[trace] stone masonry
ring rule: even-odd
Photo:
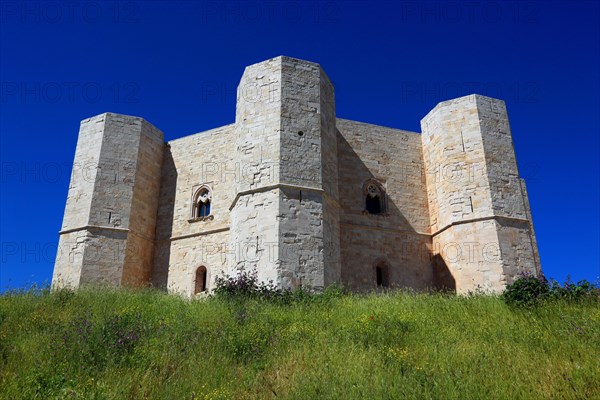
[[[356,292],[388,287],[450,290],[462,293],[478,290],[499,292],[520,273],[541,274],[541,269],[525,183],[519,176],[505,102],[474,94],[440,103],[421,121],[422,134],[336,118],[333,86],[319,64],[281,56],[247,67],[238,86],[236,120],[233,124],[164,143],[163,133],[141,118],[107,113],[82,121],[53,277],[54,288],[98,284],[160,287],[188,297],[212,290],[219,275],[236,273],[238,269],[255,270],[262,281],[272,281],[281,288],[309,288],[319,290],[336,282]]]

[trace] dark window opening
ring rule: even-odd
[[[195,285],[194,294],[197,294],[205,291],[206,289],[206,282],[207,272],[206,267],[202,266],[197,269],[195,279]]]
[[[387,279],[386,268],[383,266],[378,266],[375,268],[376,276],[376,281],[377,287],[387,287],[388,285]]]
[[[206,217],[210,215],[210,211],[211,207],[210,201],[206,201],[205,203],[199,202],[198,205],[198,210],[197,217]]]
[[[377,286],[383,286],[383,272],[381,267],[376,267],[376,272]]]
[[[387,211],[386,200],[386,196],[385,192],[382,187],[378,182],[372,181],[368,181],[363,188],[363,193],[365,201],[364,206],[367,213],[374,215],[381,214],[385,214]]]
[[[381,207],[381,203],[379,195],[371,197],[370,195],[367,195],[366,200],[366,209],[368,213],[373,214],[379,214],[382,212]]]

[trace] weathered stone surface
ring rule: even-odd
[[[539,257],[525,184],[519,176],[506,109],[503,101],[474,95],[439,103],[421,122],[422,134],[336,118],[333,85],[318,64],[287,57],[278,57],[247,67],[239,84],[235,123],[164,143],[162,133],[142,119],[108,113],[82,121],[53,280],[54,287],[99,283],[118,285],[152,285],[192,297],[204,285],[196,285],[197,271],[205,275],[207,290],[213,289],[216,277],[239,268],[256,269],[261,280],[272,281],[281,288],[308,287],[318,289],[337,282],[355,290],[370,290],[380,286],[451,289],[462,293],[475,290],[499,291],[520,272],[541,273]]]
[[[342,281],[351,288],[358,290],[371,289],[376,285],[375,266],[382,262],[389,266],[389,281],[396,286],[423,289],[432,284],[430,255],[429,216],[424,176],[420,134],[346,120],[337,119],[337,127],[339,131],[338,142],[341,218]],[[374,179],[382,184],[387,196],[387,211],[381,215],[371,215],[365,212],[364,186],[366,182]]]
[[[160,173],[164,146],[162,133],[142,118],[107,113],[82,121],[61,234],[53,278],[53,286],[78,286],[82,284],[146,285],[151,278],[159,187],[159,182],[156,178]]]
[[[489,291],[500,291],[521,272],[540,273],[539,264],[536,259],[537,248],[527,198],[520,180],[505,106],[503,101],[477,95],[472,95],[438,104],[421,122],[423,132],[422,136],[433,245],[432,252],[437,267],[448,271],[454,277],[457,291],[464,292],[481,289]]]

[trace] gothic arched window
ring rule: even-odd
[[[386,206],[386,195],[380,183],[373,180],[368,180],[364,186],[363,195],[365,199],[365,211],[371,214],[382,214],[387,211]]]
[[[194,197],[193,212],[192,218],[203,218],[207,217],[211,215],[212,196],[209,188],[205,187],[201,187],[196,193]]]

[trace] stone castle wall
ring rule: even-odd
[[[520,272],[541,273],[540,263],[525,184],[519,176],[506,109],[502,101],[474,95],[439,103],[422,121],[422,134],[336,118],[333,85],[318,64],[286,57],[279,57],[247,67],[239,84],[235,123],[163,143],[161,132],[140,118],[105,113],[82,122],[75,158],[75,166],[71,180],[53,280],[54,287],[98,283],[118,285],[153,285],[189,297],[199,290],[198,279],[205,280],[205,289],[211,290],[218,275],[235,273],[236,268],[256,269],[260,279],[285,288],[310,287],[318,289],[337,282],[358,291],[375,289],[377,285],[420,289],[437,288],[466,292],[478,289],[499,291]],[[210,193],[210,215],[197,216],[198,193]],[[382,213],[368,213],[367,200],[377,193]]]
[[[427,194],[425,190],[420,135],[416,133],[345,120],[337,119],[338,137],[341,217],[342,281],[351,288],[362,290],[375,287],[375,265],[382,262],[387,264],[390,284],[423,289],[432,281],[429,254],[429,214],[427,206]],[[380,215],[371,215],[365,212],[363,185],[367,182],[374,179],[383,184],[387,197],[387,211]]]
[[[234,186],[240,178],[240,171],[233,158],[234,148],[231,138],[235,125],[229,125],[223,127],[170,141],[165,151],[160,182],[160,189],[153,274],[153,284],[158,287],[165,288],[178,293],[190,293],[193,287],[195,270],[204,265],[208,271],[208,278],[212,279],[225,270],[230,222],[230,212],[229,208],[233,201]],[[192,199],[195,192],[202,184],[208,186],[212,193],[212,218],[197,220],[192,219]]]

